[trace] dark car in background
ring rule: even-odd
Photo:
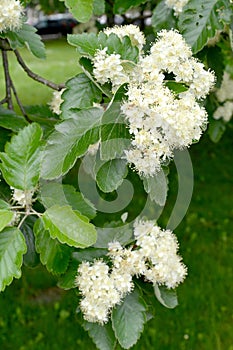
[[[73,29],[78,23],[74,18],[70,17],[66,17],[62,15],[58,16],[53,15],[55,16],[50,16],[44,17],[37,22],[34,26],[37,30],[37,34],[42,35],[50,35],[65,36],[68,34],[72,34]]]

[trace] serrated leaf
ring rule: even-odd
[[[177,295],[175,291],[174,290],[170,290],[163,286],[159,286],[156,284],[155,283],[154,288],[155,296],[162,305],[168,308],[175,308],[178,304]]]
[[[166,5],[165,0],[163,0],[157,5],[153,11],[153,14],[151,18],[151,23],[155,31],[157,32],[163,29],[165,29],[169,30],[173,28],[176,28],[177,24],[176,23],[177,21],[173,14],[173,10]]]
[[[7,109],[1,106],[0,107],[0,127],[11,130],[15,132],[17,132],[24,127],[28,125],[28,123],[24,117],[22,116],[17,115],[14,111]]]
[[[86,22],[91,18],[93,10],[93,0],[65,0],[65,4],[66,6],[77,20],[80,22]]]
[[[116,347],[116,339],[110,323],[104,324],[106,325],[101,325],[94,323],[87,322],[85,321],[82,325],[85,330],[86,330],[98,349],[101,350],[114,350]]]
[[[143,4],[148,0],[133,0],[135,1],[129,0],[115,0],[113,9],[115,14],[123,14],[130,9],[130,8],[139,6],[139,5]]]
[[[84,33],[80,34],[68,34],[67,39],[67,40],[69,44],[77,47],[77,51],[82,55],[90,56],[93,57],[97,49],[100,48],[97,35],[94,33]]]
[[[142,177],[145,191],[149,194],[151,200],[154,201],[161,206],[165,206],[164,205],[166,201],[168,190],[168,186],[167,179],[163,171],[163,169],[154,176],[152,177]]]
[[[26,251],[26,244],[23,235],[19,229],[14,227],[15,228],[5,228],[0,234],[0,291],[2,291],[12,282],[13,278],[21,278],[21,268],[23,261],[23,255]]]
[[[56,274],[61,274],[65,272],[68,266],[72,251],[71,248],[64,244],[62,244],[56,239],[52,239],[50,235],[48,230],[46,230],[43,224],[42,220],[38,219],[34,226],[35,240],[36,250],[40,255],[40,259],[43,265],[45,265],[49,272]]]
[[[102,93],[90,79],[83,72],[75,77],[67,81],[66,86],[67,88],[61,97],[64,101],[61,106],[62,113],[61,118],[64,119],[68,119],[72,114],[71,109],[76,108],[81,109],[85,108],[92,107],[94,102],[97,103],[101,102],[102,97]]]
[[[101,135],[100,156],[102,160],[108,160],[113,159],[117,157],[121,157],[124,151],[128,149],[131,143],[131,137],[124,116],[121,112],[121,103],[113,101],[113,102],[108,108],[102,116]]]
[[[53,239],[57,238],[61,242],[74,247],[81,248],[85,248],[92,245],[96,242],[97,234],[94,225],[90,224],[87,218],[81,215],[77,212],[74,212],[70,206],[61,206],[55,205],[47,210],[43,215],[43,223],[46,229],[49,230],[50,235]]]
[[[11,32],[7,32],[6,36],[9,41],[10,45],[13,50],[20,48],[24,46],[28,47],[32,54],[37,57],[43,59],[46,57],[45,47],[42,41],[41,42],[41,37],[37,34],[36,33],[36,29],[32,26],[25,23],[24,23],[21,28],[17,31]]]
[[[0,209],[0,231],[1,231],[10,223],[14,216],[14,213],[13,212],[8,210]]]
[[[184,7],[182,12],[179,16],[178,25],[179,29],[184,37],[186,41],[192,48],[193,53],[197,53],[199,51],[205,46],[209,39],[215,36],[217,30],[223,30],[225,23],[226,18],[225,13],[229,8],[230,12],[230,5],[228,0],[207,0],[203,1],[191,0]]]
[[[103,164],[98,170],[98,171],[96,175],[96,179],[98,186],[102,191],[106,193],[111,192],[115,190],[122,184],[123,180],[127,175],[128,170],[127,169],[127,162],[123,159],[112,159]]]
[[[36,220],[36,216],[29,216],[24,222],[20,229],[24,236],[27,247],[27,251],[23,258],[23,263],[28,267],[33,268],[37,266],[40,262],[39,255],[36,251],[35,246],[35,238],[33,230],[33,226]]]
[[[214,143],[218,143],[223,135],[226,129],[226,126],[223,120],[214,120],[209,124],[208,133],[210,138]]]
[[[88,33],[68,35],[68,42],[72,45],[76,46],[79,53],[81,55],[91,58],[93,57],[98,49],[103,49],[105,46],[107,49],[107,53],[110,54],[116,53],[120,54],[122,59],[132,61],[137,62],[139,52],[137,47],[133,46],[129,37],[125,36],[122,40],[116,34],[112,33],[108,36],[105,33],[101,32],[97,35],[93,33]]]
[[[124,349],[128,349],[136,343],[140,336],[142,332],[147,319],[146,318],[146,306],[144,301],[140,295],[139,291],[136,288],[132,293],[126,296],[122,303],[112,310],[112,325],[115,335],[118,340],[120,344]]]
[[[15,188],[23,190],[29,190],[34,189],[39,179],[41,158],[41,146],[40,148],[42,133],[41,127],[38,124],[34,123],[20,130],[18,134],[12,137],[11,142],[8,142],[5,147],[5,152],[0,152],[0,159],[3,161],[0,165],[0,169],[5,180],[9,185]]]
[[[56,204],[60,206],[66,205],[70,205],[73,210],[79,211],[82,215],[86,216],[91,219],[96,215],[96,211],[92,203],[87,199],[79,192],[77,192],[75,188],[70,185],[66,185],[55,182],[48,182],[50,183],[45,183],[41,185],[40,197],[44,206],[48,208]]]
[[[102,114],[102,110],[97,108],[90,108],[90,109],[78,111],[73,114],[73,118],[68,119],[59,124],[55,128],[55,130],[48,139],[47,144],[45,148],[43,161],[42,164],[42,177],[46,179],[52,179],[60,177],[62,174],[66,174],[72,167],[76,161],[78,157],[84,155],[90,144],[96,143],[99,139],[99,130]]]

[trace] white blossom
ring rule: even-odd
[[[216,90],[216,95],[219,102],[223,102],[227,100],[233,100],[233,80],[227,72],[225,71],[223,75],[223,77],[220,88]]]
[[[174,288],[183,281],[187,273],[187,269],[183,263],[181,257],[177,254],[178,244],[176,237],[170,230],[163,230],[152,221],[137,221],[134,226],[135,244],[127,248],[124,247],[117,241],[109,243],[108,250],[108,256],[111,262],[111,268],[102,260],[95,260],[92,264],[88,262],[82,262],[78,269],[78,274],[76,278],[77,285],[83,297],[81,301],[80,306],[86,320],[90,322],[106,323],[113,307],[121,302],[124,297],[134,290],[133,277],[143,277],[148,281],[154,284],[160,284],[164,285],[168,288]]]
[[[231,119],[233,115],[233,101],[227,101],[225,102],[215,110],[213,114],[213,118],[217,120],[221,118],[226,122],[229,122]]]
[[[9,30],[14,31],[19,30],[22,25],[22,18],[23,8],[19,0],[1,0],[0,5],[0,33]]]
[[[11,187],[12,191],[13,189],[13,193],[12,197],[13,201],[18,203],[19,204],[23,206],[30,205],[32,203],[32,199],[34,192],[34,190],[22,190]]]
[[[57,114],[60,115],[62,111],[61,110],[60,108],[62,103],[64,100],[62,99],[62,95],[65,90],[66,89],[62,89],[59,91],[55,91],[53,92],[53,96],[51,102],[49,104],[50,108],[52,111],[52,112]]]
[[[168,7],[173,9],[174,10],[174,14],[177,16],[182,12],[183,8],[188,2],[188,0],[165,0],[165,3]]]
[[[104,84],[108,82],[109,81],[112,83],[113,87],[113,91],[116,91],[118,87],[125,83],[129,81],[129,79],[128,75],[124,72],[124,69],[122,65],[121,56],[118,54],[107,54],[107,48],[105,48],[101,50],[97,50],[97,51],[94,57],[93,62],[94,66],[93,73],[96,79],[100,84]]]
[[[112,33],[116,34],[121,40],[124,36],[129,36],[129,37],[131,41],[132,45],[137,46],[141,51],[145,43],[145,37],[143,33],[140,30],[138,26],[134,25],[130,24],[132,25],[116,26],[112,27],[114,28],[108,28],[104,30],[104,33],[108,35],[109,35]]]

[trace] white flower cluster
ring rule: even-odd
[[[131,24],[132,25],[120,26],[115,26],[112,28],[108,28],[104,30],[104,32],[106,35],[110,35],[112,33],[116,34],[120,39],[123,39],[124,36],[129,36],[130,39],[132,44],[133,45],[138,47],[139,51],[141,51],[146,42],[144,34],[140,31],[139,27],[136,26]]]
[[[177,16],[182,12],[183,8],[188,2],[190,0],[165,0],[165,3],[168,7],[173,9],[174,10],[174,14]]]
[[[12,197],[14,202],[16,202],[21,205],[24,206],[30,205],[32,203],[32,199],[34,192],[33,190],[28,190],[22,191],[24,190],[16,189],[11,187],[13,191],[13,195]]]
[[[163,230],[151,221],[142,221],[135,224],[134,232],[136,240],[134,247],[125,248],[121,246],[119,242],[113,242],[109,244],[109,254],[112,264],[111,270],[103,260],[96,260],[92,265],[88,262],[84,262],[79,266],[76,281],[83,298],[81,301],[80,306],[86,320],[90,322],[98,322],[102,324],[108,321],[109,314],[114,306],[120,303],[125,296],[133,290],[134,285],[132,280],[134,276],[143,276],[146,280],[155,284],[162,284],[169,288],[174,288],[183,281],[187,273],[187,269],[181,261],[181,258],[177,255],[178,245],[175,235],[170,230]]]
[[[0,33],[9,30],[14,31],[20,29],[20,28],[22,24],[22,18],[23,8],[19,0],[1,0],[0,5]]]
[[[109,55],[106,48],[97,51],[93,60],[94,68],[93,72],[97,81],[101,84],[111,81],[114,93],[122,83],[128,83],[127,100],[123,103],[121,108],[129,124],[129,130],[132,136],[132,147],[124,153],[128,161],[141,175],[152,176],[161,169],[161,165],[173,157],[173,149],[182,149],[190,146],[193,142],[199,140],[207,122],[207,114],[204,108],[199,106],[198,100],[205,98],[214,84],[215,78],[212,72],[205,70],[204,65],[192,56],[192,52],[190,48],[185,42],[181,34],[174,30],[162,30],[158,35],[158,40],[152,45],[149,55],[143,56],[140,52],[138,63],[127,64],[121,58],[120,54],[116,53]],[[115,33],[121,38],[128,33],[133,43],[141,49],[144,42],[144,37],[139,35],[139,30],[135,25],[106,29],[107,34]],[[167,79],[172,79],[169,83],[178,84],[184,89],[179,93],[171,90]]]
[[[192,57],[191,49],[188,47],[183,38],[178,32],[172,30],[170,31],[163,30],[158,35],[159,39],[151,48],[150,54],[140,59],[139,65],[140,69],[136,79],[130,81],[127,93],[128,100],[123,103],[122,107],[122,111],[126,116],[129,123],[129,131],[133,135],[132,148],[126,152],[126,157],[129,163],[133,164],[140,173],[146,176],[152,176],[161,169],[161,165],[168,159],[172,158],[174,149],[182,149],[191,145],[194,140],[199,140],[207,122],[207,114],[204,108],[199,106],[197,100],[205,97],[214,83],[215,79],[213,73],[204,69],[204,65]],[[176,83],[181,83],[185,84],[187,90],[177,95],[166,86],[166,73],[173,75]]]
[[[97,51],[94,57],[94,66],[93,73],[96,79],[100,84],[104,84],[109,81],[111,82],[113,86],[111,90],[116,91],[119,86],[129,81],[129,78],[125,72],[123,67],[121,58],[119,54],[107,54],[107,48],[105,48],[101,50],[97,50]]]
[[[55,91],[53,92],[53,96],[51,102],[49,103],[50,109],[51,109],[53,113],[55,113],[59,115],[61,114],[61,110],[60,107],[63,101],[62,97],[61,97],[65,89],[61,89],[60,91]]]
[[[226,122],[230,121],[233,115],[233,79],[231,79],[230,75],[225,71],[223,76],[223,80],[222,81],[221,86],[216,92],[216,96],[219,102],[222,103],[215,111],[213,114],[213,118],[217,120],[221,118]]]

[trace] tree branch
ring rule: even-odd
[[[13,50],[18,62],[29,77],[36,81],[41,83],[55,90],[59,91],[63,88],[65,88],[65,84],[57,84],[50,81],[46,79],[31,71],[27,66],[23,60],[18,50]]]
[[[4,71],[5,80],[6,92],[6,96],[4,100],[2,101],[5,101],[7,103],[8,109],[13,110],[13,106],[11,92],[11,80],[9,72],[9,66],[7,53],[8,52],[3,49],[2,52],[2,56]]]

